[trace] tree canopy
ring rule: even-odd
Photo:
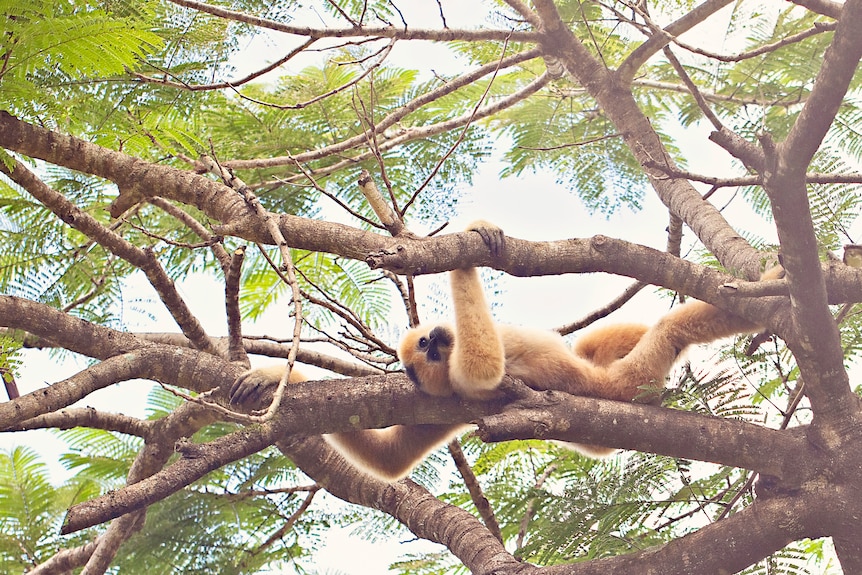
[[[9,446],[25,431],[49,430],[64,442],[65,478],[55,479],[35,440],[0,452],[0,571],[12,573],[251,573],[290,569],[312,572],[325,535],[333,526],[360,525],[358,537],[406,532],[446,547],[405,556],[391,568],[403,573],[733,573],[862,572],[862,408],[852,366],[862,347],[862,264],[857,243],[862,154],[860,84],[862,0],[607,2],[556,0],[227,2],[164,0],[129,2],[0,0],[6,18],[0,37],[0,368],[8,399],[0,403],[0,429]],[[601,273],[631,279],[617,294],[605,289],[591,311],[569,291],[554,298],[560,333],[574,338],[593,323],[616,321],[633,297],[667,306],[693,296],[764,326],[764,333],[727,342],[714,355],[681,365],[667,381],[660,406],[536,392],[508,378],[500,396],[485,402],[424,396],[400,370],[395,351],[401,330],[446,309],[445,294],[428,304],[417,278],[475,265],[523,278]],[[573,193],[592,216],[601,233],[585,238],[576,217],[558,239],[508,237],[505,255],[493,258],[477,234],[448,232],[480,168],[498,164],[500,182],[538,175]],[[478,427],[425,461],[409,479],[387,484],[353,467],[320,436],[360,428],[468,422]],[[314,367],[314,380],[282,387],[265,413],[237,413],[226,400],[232,382],[261,356]],[[120,382],[152,387],[144,414],[82,406]],[[639,227],[663,233],[665,250],[637,243],[634,230],[606,222],[651,203],[661,206],[662,217],[635,216]],[[75,362],[77,372],[18,390],[34,361]],[[591,460],[560,447],[552,439],[624,449],[609,459]],[[203,313],[183,283],[203,275],[219,287]],[[519,189],[517,203],[553,213],[549,189]],[[787,273],[783,280],[756,282],[763,269],[779,259]],[[148,320],[166,312],[176,328],[158,332]],[[274,333],[254,336],[253,324],[275,318]],[[748,228],[744,213],[762,217],[769,229]]]

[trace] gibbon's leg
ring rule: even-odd
[[[324,436],[342,455],[358,468],[385,481],[391,482],[403,478],[431,452],[439,446],[448,442],[466,429],[465,425],[427,424],[406,426],[398,425],[383,429],[372,429],[330,434]]]
[[[679,306],[664,316],[644,334],[628,355],[608,366],[608,399],[632,400],[645,393],[643,387],[663,387],[665,378],[680,355],[689,345],[707,343],[733,335],[756,332],[761,328],[757,324],[707,303],[695,300]],[[783,268],[776,266],[763,274],[761,279],[775,279],[783,275]]]
[[[464,425],[425,424],[413,426],[393,426],[389,428],[361,430],[324,435],[328,442],[357,467],[385,481],[395,481],[405,476],[434,449],[453,438],[465,429]],[[270,398],[282,376],[285,368],[282,364],[248,371],[241,375],[233,385],[230,394],[232,404],[262,405]],[[307,380],[295,367],[290,374],[290,383],[297,383]]]
[[[575,354],[588,360],[598,366],[607,366],[618,359],[622,358],[630,352],[648,330],[648,326],[641,324],[614,324],[592,329],[577,338],[573,348]]]

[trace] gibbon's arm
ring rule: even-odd
[[[476,268],[451,270],[450,281],[455,319],[455,334],[450,360],[449,374],[453,390],[460,396],[475,399],[481,399],[497,388],[505,374],[505,352],[501,333],[492,317],[478,272]],[[493,255],[500,255],[504,247],[505,238],[501,229],[485,221],[476,221],[469,225],[465,231],[474,231],[480,234]]]
[[[384,429],[372,429],[323,435],[342,455],[358,468],[387,482],[395,481],[405,476],[434,449],[450,440],[466,429],[464,425],[425,424],[412,426],[397,425]],[[285,370],[283,364],[246,371],[233,384],[230,394],[232,404],[262,405],[269,400]],[[295,367],[290,374],[290,383],[298,383],[307,380]]]
[[[506,357],[501,330],[492,317],[477,270],[473,268],[452,270],[449,275],[455,318],[454,324],[421,325],[406,332],[399,345],[398,354],[408,376],[423,392],[438,396],[448,396],[454,393],[470,399],[485,399],[500,384],[506,368]],[[502,230],[486,222],[476,221],[466,229],[479,233],[493,255],[499,255],[504,248],[504,236]]]

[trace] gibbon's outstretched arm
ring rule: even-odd
[[[394,481],[405,476],[435,448],[447,442],[466,429],[464,425],[425,424],[412,426],[398,425],[383,429],[369,429],[323,435],[325,439],[358,468],[385,481]],[[232,404],[263,405],[269,401],[285,370],[284,366],[278,365],[248,371],[241,375],[232,386],[230,396]],[[298,383],[307,380],[295,367],[290,373],[290,383]]]

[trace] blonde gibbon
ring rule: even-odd
[[[701,301],[691,301],[672,310],[651,327],[637,324],[618,324],[592,330],[579,338],[572,350],[556,332],[495,323],[492,317],[477,270],[470,268],[450,271],[454,324],[432,324],[410,329],[399,343],[398,355],[409,378],[422,392],[437,396],[457,395],[467,399],[485,399],[493,395],[506,373],[536,390],[556,390],[577,395],[624,401],[653,401],[646,390],[660,388],[676,360],[689,345],[710,342],[727,336],[758,331],[760,326]],[[427,424],[364,430],[326,435],[327,440],[360,469],[387,481],[394,481],[406,475],[432,451],[465,430],[468,426]],[[246,371],[231,389],[232,403],[243,403],[277,383],[284,371],[279,367]],[[495,256],[503,252],[505,239],[502,230],[481,220],[470,225],[466,230],[478,232]],[[566,444],[587,455],[600,456],[612,453],[615,449],[590,445]],[[783,270],[778,266],[764,274],[764,279],[779,278]],[[301,381],[301,376],[294,370],[290,381]]]

